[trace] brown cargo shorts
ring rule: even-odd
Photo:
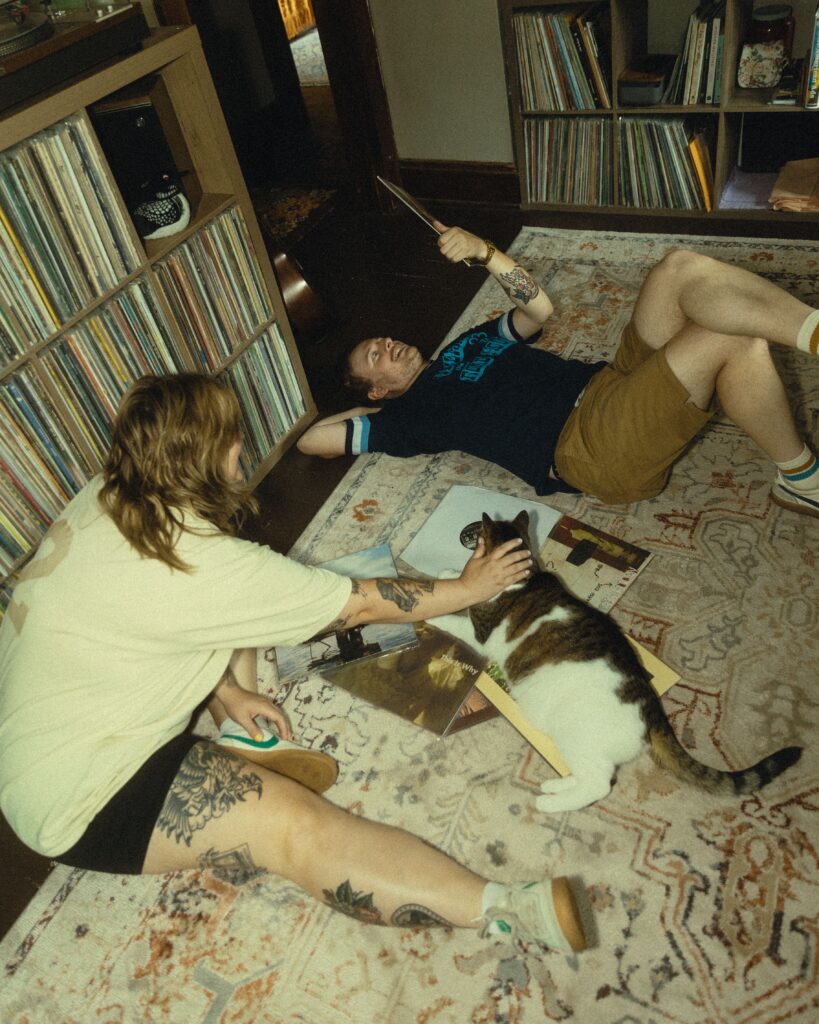
[[[716,411],[715,402],[705,411],[690,402],[688,392],[670,369],[663,349],[653,349],[643,341],[630,320],[624,329],[620,346],[612,364],[595,375],[590,381],[559,435],[554,458],[555,470],[569,484],[610,504],[625,504],[655,496],[665,487],[672,465]]]

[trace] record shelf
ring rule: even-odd
[[[704,88],[696,101],[627,106],[618,102],[617,79],[622,71],[647,54],[647,0],[575,0],[497,0],[522,209],[617,213],[648,218],[653,215],[741,220],[819,222],[819,212],[773,212],[767,201],[777,170],[784,162],[818,155],[819,110],[770,104],[772,89],[742,88],[737,85],[737,63],[754,7],[754,0],[728,0],[710,7],[720,18],[715,40],[716,91],[706,99]],[[710,187],[702,189],[690,143],[694,139],[700,162],[710,166]],[[652,0],[655,18],[667,8],[670,15],[679,9],[680,0]],[[597,37],[588,42],[584,19],[596,22]],[[601,50],[597,68],[586,52],[596,53],[595,42]],[[687,13],[697,10],[696,0],[684,0]],[[707,50],[702,85],[707,84]]]
[[[266,474],[316,412],[273,271],[194,26],[156,29],[138,51],[80,76],[25,105],[6,111],[0,120],[0,436],[0,616],[7,605],[16,575],[62,508],[101,466],[119,400],[132,382],[145,373],[193,371],[219,375],[234,388],[242,408],[245,438],[243,468],[253,484]],[[190,220],[184,231],[144,242],[138,235],[95,134],[88,108],[122,89],[148,82],[151,98],[190,203]]]

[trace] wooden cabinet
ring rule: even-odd
[[[316,413],[281,297],[194,27],[158,29],[140,50],[5,114],[0,123],[4,148],[0,156],[0,588],[0,612],[6,605],[15,575],[61,508],[101,466],[119,398],[133,381],[144,373],[191,371],[219,374],[236,390],[245,421],[245,471],[256,483]],[[138,235],[94,131],[90,107],[126,88],[145,83],[191,205],[189,224],[175,234],[145,242]]]
[[[771,89],[740,89],[736,75],[738,58],[750,21],[754,0],[727,0],[721,11],[722,37],[717,102],[628,106],[618,101],[617,80],[621,72],[647,53],[647,0],[606,0],[598,6],[604,28],[600,40],[610,107],[571,96],[567,109],[544,109],[561,105],[541,92],[538,107],[533,83],[541,75],[571,93],[572,64],[568,59],[571,36],[546,35],[546,44],[533,36],[527,45],[521,24],[534,18],[581,14],[590,8],[589,2],[566,3],[561,0],[498,0],[513,136],[523,209],[605,212],[647,217],[652,215],[788,221],[819,221],[819,213],[774,213],[766,202],[778,168],[788,160],[819,155],[819,110],[770,105]],[[686,167],[686,141],[696,136],[705,149],[713,181],[710,201],[687,199],[688,185],[681,179],[676,189],[673,175],[690,176],[695,167]],[[664,0],[670,10],[677,10],[677,0]],[[583,65],[574,64],[575,76]]]

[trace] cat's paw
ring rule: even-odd
[[[551,795],[559,793],[571,788],[576,785],[576,779],[570,775],[569,776],[546,779],[541,783],[539,788],[541,793]]]
[[[586,805],[586,801],[579,797],[575,793],[549,793],[536,797],[535,804],[538,810],[548,813],[560,813],[579,809]]]

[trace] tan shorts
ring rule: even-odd
[[[640,337],[630,321],[624,329],[620,346],[612,364],[595,375],[587,386],[578,405],[569,416],[559,436],[554,459],[555,467],[560,477],[573,486],[610,504],[624,504],[652,497],[664,489],[672,465],[715,412],[714,405],[705,412],[690,402],[688,392],[670,369],[663,349],[652,349]]]

